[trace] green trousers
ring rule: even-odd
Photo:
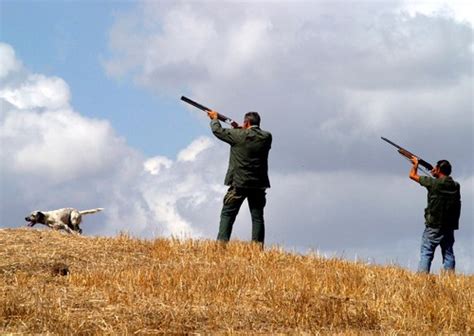
[[[265,229],[264,224],[264,209],[266,202],[266,193],[265,189],[251,188],[239,188],[231,186],[225,196],[221,213],[219,231],[217,239],[219,241],[229,241],[231,235],[234,222],[241,206],[247,197],[252,220],[252,241],[264,244]]]

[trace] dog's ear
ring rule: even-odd
[[[46,218],[45,214],[40,211],[39,210],[36,214],[36,222],[44,224],[45,222],[45,216]]]

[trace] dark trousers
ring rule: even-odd
[[[219,231],[217,240],[222,241],[229,241],[231,235],[234,222],[241,206],[247,197],[252,220],[252,241],[264,243],[265,230],[264,223],[264,209],[266,202],[266,193],[265,189],[251,188],[239,188],[231,186],[225,196],[221,213]]]

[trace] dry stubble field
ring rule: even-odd
[[[436,333],[459,334],[474,334],[473,296],[474,276],[452,275],[418,275],[397,267],[370,266],[341,260],[291,254],[272,247],[263,252],[251,244],[239,242],[231,243],[224,247],[209,241],[183,241],[168,239],[143,240],[122,236],[107,238],[72,236],[47,230],[21,229],[1,229],[0,237],[0,333],[55,334],[146,334],[169,333],[225,333],[396,334],[401,333],[432,334]]]

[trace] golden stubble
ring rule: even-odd
[[[266,248],[263,252],[254,244],[234,241],[224,246],[213,241],[165,239],[144,240],[122,235],[113,238],[74,236],[48,230],[18,229],[2,229],[0,235],[0,333],[101,335],[106,334],[204,333],[325,334],[431,334],[435,333],[464,334],[474,333],[473,298],[474,276],[445,274],[437,275],[419,275],[395,266],[377,266],[345,261],[337,258],[328,259],[314,255],[301,255],[286,252],[277,247]]]

